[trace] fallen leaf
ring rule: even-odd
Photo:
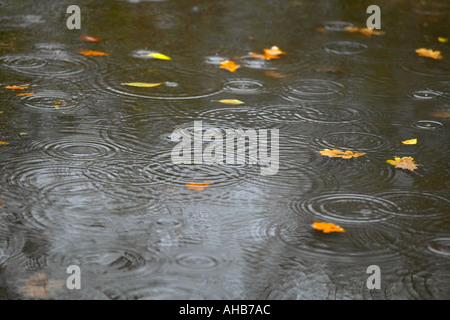
[[[88,42],[92,42],[97,43],[101,42],[101,39],[99,38],[93,37],[86,35],[80,35],[80,39],[83,41]]]
[[[54,105],[55,110],[56,109],[59,109],[61,107],[58,105]]]
[[[26,89],[30,87],[28,86],[7,86],[4,88],[12,90],[17,90]]]
[[[444,37],[438,37],[438,41],[441,43],[446,43],[450,40],[448,38]]]
[[[61,105],[65,104],[65,101],[54,101],[53,104],[57,105]]]
[[[171,58],[163,54],[159,53],[151,53],[146,56],[152,57],[156,59],[163,60],[171,60]]]
[[[0,115],[1,114],[5,111],[0,111]]]
[[[326,28],[325,28],[321,26],[317,27],[316,27],[315,31],[319,33],[325,33],[327,32]]]
[[[202,191],[210,185],[211,184],[205,181],[203,182],[205,183],[192,183],[186,184],[187,189],[191,190],[193,189],[197,190]]]
[[[345,230],[339,226],[332,223],[320,222],[314,222],[313,225],[313,229],[319,230],[325,232],[323,233],[338,232],[345,232]]]
[[[53,280],[49,279],[45,273],[35,273],[28,280],[25,285],[18,288],[18,291],[26,296],[36,298],[46,298],[50,295],[55,294],[55,292],[63,288],[65,283],[63,281]]]
[[[449,118],[450,118],[450,111],[448,110],[438,110],[436,111],[432,112],[433,116],[446,119]]]
[[[373,35],[383,35],[386,33],[383,31],[378,31],[374,29],[366,28],[360,28],[356,26],[351,26],[353,27],[346,27],[345,30],[350,33],[360,33],[364,35],[365,36],[370,37]]]
[[[268,60],[275,59],[280,59],[280,55],[285,55],[286,53],[282,51],[276,46],[272,46],[271,48],[267,49],[263,49],[264,54],[262,54],[251,52],[248,53],[251,55],[255,58]]]
[[[282,79],[292,77],[288,74],[282,73],[276,70],[268,70],[264,71],[264,74],[269,77],[276,79]]]
[[[79,51],[79,55],[80,54],[87,56],[107,56],[110,54],[106,53],[97,51],[89,50],[83,50]]]
[[[122,83],[122,85],[137,87],[141,87],[145,88],[154,87],[161,85],[163,83],[153,83],[137,82],[133,82],[131,83]]]
[[[0,208],[3,208],[4,206],[4,202],[0,200]]]
[[[244,104],[244,102],[237,99],[222,99],[220,100],[212,100],[215,101],[225,104],[234,105]]]
[[[10,143],[6,142],[0,141],[0,145],[7,145]]]
[[[19,93],[15,95],[17,96],[30,96],[34,94],[35,93],[29,92],[27,93]]]
[[[319,151],[322,154],[320,155],[331,157],[339,157],[345,159],[355,158],[361,156],[365,154],[363,153],[355,153],[349,150],[345,151],[338,150],[334,149],[333,150],[327,149],[326,149]]]
[[[401,158],[396,156],[394,160],[387,160],[386,162],[398,168],[406,169],[412,171],[416,169],[419,165],[414,162],[412,157],[403,157]]]
[[[403,144],[408,145],[413,145],[417,144],[417,139],[415,139],[417,138],[413,139],[402,141]]]
[[[19,135],[21,136],[25,136],[28,134],[25,132],[20,132]]]
[[[221,62],[220,68],[230,70],[228,71],[233,72],[241,66],[241,65],[236,64],[232,61],[226,60],[228,61],[225,61]]]
[[[428,57],[434,59],[439,60],[443,59],[443,56],[442,56],[440,51],[434,51],[431,49],[420,48],[415,50],[418,55],[424,57]]]

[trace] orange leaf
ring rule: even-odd
[[[365,28],[360,28],[356,26],[351,26],[353,27],[346,27],[345,30],[350,33],[354,33],[358,32],[368,37],[370,37],[373,35],[383,35],[386,33],[383,31],[376,31],[375,29]]]
[[[386,162],[398,168],[405,169],[412,171],[418,168],[419,165],[414,162],[412,157],[405,157],[399,158],[401,157],[395,157],[394,160],[387,160]]]
[[[4,88],[8,89],[13,90],[19,90],[29,88],[29,86],[7,86]]]
[[[15,95],[17,96],[30,96],[34,94],[35,93],[29,92],[27,93],[19,93]]]
[[[434,51],[430,49],[420,48],[415,50],[418,55],[424,57],[428,57],[434,59],[439,60],[443,59],[443,56],[442,56],[440,51]]]
[[[226,60],[228,61],[225,61],[221,62],[220,68],[224,69],[228,69],[230,72],[234,72],[235,70],[241,66],[241,65],[236,64],[232,61]]]
[[[282,51],[276,46],[273,46],[269,49],[264,49],[264,54],[260,54],[252,52],[250,52],[248,53],[254,57],[254,58],[261,59],[269,60],[274,59],[280,59],[280,55],[286,54],[286,53]]]
[[[80,54],[87,56],[107,56],[110,54],[106,53],[97,51],[89,50],[83,50],[79,51],[79,55]]]
[[[0,145],[7,145],[10,143],[6,142],[0,141]]]
[[[262,54],[251,52],[248,53],[254,57],[254,58],[261,59],[266,59],[265,55],[263,54]]]
[[[193,189],[197,190],[202,191],[210,185],[211,184],[205,181],[203,182],[205,183],[192,183],[186,184],[187,189],[191,190]]]
[[[324,233],[337,232],[345,232],[345,230],[339,226],[332,223],[320,222],[314,222],[313,225],[313,229],[320,230],[324,232]]]
[[[85,35],[80,35],[80,39],[83,41],[88,42],[92,42],[97,43],[101,42],[101,39],[99,38],[97,38]]]
[[[355,157],[355,158],[361,156],[365,154],[363,153],[355,153],[349,150],[345,151],[336,150],[336,149],[331,150],[330,149],[326,149],[319,151],[322,154],[320,155],[331,157],[339,157],[345,159],[349,159]]]

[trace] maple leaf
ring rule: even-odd
[[[338,150],[334,149],[333,150],[327,149],[326,149],[319,151],[322,154],[320,155],[331,157],[339,157],[345,159],[349,159],[354,157],[355,158],[364,155],[364,153],[355,153],[349,150],[345,151]]]
[[[236,64],[232,61],[229,60],[221,62],[220,68],[230,70],[228,71],[233,72],[241,66],[241,65]]]
[[[5,89],[14,90],[18,90],[25,89],[29,88],[29,86],[6,86]]]
[[[383,35],[386,33],[383,31],[376,31],[375,29],[365,28],[360,28],[356,26],[351,26],[353,27],[346,27],[345,30],[350,33],[356,33],[356,32],[360,33],[365,36],[370,37],[373,35]]]
[[[345,232],[345,230],[339,226],[332,223],[320,222],[314,222],[313,225],[313,229],[319,230],[325,232],[323,233],[338,232]]]
[[[83,41],[88,42],[92,42],[97,43],[101,42],[101,39],[99,38],[97,38],[85,35],[80,35],[80,39]]]
[[[192,183],[186,184],[187,189],[191,190],[193,189],[197,190],[202,191],[210,185],[211,184],[205,181],[203,182],[205,183]]]
[[[416,139],[411,139],[403,141],[402,142],[403,144],[408,145],[413,145],[417,144],[417,139],[415,138]]]
[[[439,60],[443,59],[443,56],[442,56],[440,51],[434,51],[431,49],[420,48],[415,50],[418,55],[424,57],[428,57],[434,59]]]
[[[82,50],[78,52],[80,53],[78,54],[81,54],[87,56],[106,56],[110,55],[107,53],[91,50]]]
[[[387,160],[386,162],[398,168],[405,169],[412,171],[416,169],[419,165],[414,162],[412,157],[405,157],[399,158],[401,157],[395,157],[394,160]]]

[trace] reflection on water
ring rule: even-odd
[[[66,6],[54,1],[0,1],[0,86],[16,85],[29,86],[25,91],[3,90],[0,96],[0,141],[9,142],[0,146],[0,299],[449,299],[450,214],[448,162],[449,152],[450,69],[448,45],[436,39],[447,36],[449,4],[443,1],[391,1],[382,7],[383,37],[346,33],[345,27],[364,26],[370,1],[258,1],[80,0],[82,30],[66,29]],[[194,121],[203,121],[203,129],[279,129],[279,172],[274,176],[261,176],[259,164],[216,165],[172,163],[173,130],[194,134]],[[318,151],[326,148],[364,152],[365,156],[347,160],[322,157]],[[385,162],[396,156],[412,156],[420,166],[414,172],[397,169]],[[378,264],[382,274],[382,290],[366,289],[366,268]],[[82,290],[66,289],[67,266],[78,265],[82,271]],[[277,45],[288,54],[277,60],[254,59],[247,54]],[[311,228],[314,221],[338,223],[347,232],[326,234]],[[422,46],[442,51],[443,60],[417,57],[414,50]],[[218,68],[222,60],[234,60],[242,66],[234,73]],[[123,86],[128,82],[162,83],[153,89]],[[81,56],[79,50],[95,50],[108,53],[107,57]],[[185,183],[210,183],[203,191],[186,189]],[[150,52],[169,54],[171,62],[148,58]],[[81,33],[101,38],[100,44],[80,41]],[[238,99],[245,103],[238,106],[220,104],[219,99]],[[402,145],[403,140],[418,138],[418,145]],[[15,93],[32,92],[24,97]]]

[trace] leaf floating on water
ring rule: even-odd
[[[432,113],[432,115],[439,118],[443,118],[445,119],[450,118],[450,111],[448,110],[437,110]]]
[[[109,56],[109,54],[107,53],[91,50],[82,50],[78,53],[87,56]]]
[[[420,48],[415,50],[418,55],[424,57],[428,57],[436,60],[440,60],[443,59],[443,56],[442,56],[440,51],[434,51],[431,49]]]
[[[9,143],[8,142],[0,141],[0,145],[8,145]]]
[[[438,37],[438,41],[441,43],[446,43],[450,40],[448,38],[444,37]]]
[[[4,206],[4,202],[0,200],[0,208],[3,208]]]
[[[101,40],[100,38],[93,37],[86,35],[80,35],[80,39],[83,41],[88,42],[98,43],[102,41]]]
[[[414,162],[412,157],[405,157],[399,158],[401,157],[395,157],[394,160],[387,160],[386,162],[398,168],[405,169],[412,171],[413,171],[418,168],[419,165]]]
[[[34,94],[35,93],[29,92],[27,93],[19,93],[15,95],[17,96],[30,96]]]
[[[403,144],[408,145],[413,145],[417,144],[417,139],[415,139],[417,138],[413,139],[402,141]]]
[[[28,280],[25,285],[18,288],[21,293],[28,297],[39,298],[46,298],[51,295],[63,288],[65,283],[63,281],[53,280],[49,279],[45,273],[35,273]]]
[[[374,29],[366,28],[360,28],[356,26],[351,26],[353,27],[346,27],[345,30],[350,33],[359,33],[365,36],[370,37],[373,35],[377,35],[377,36],[381,35],[385,35],[385,32],[383,31],[378,31]]]
[[[25,89],[29,88],[29,86],[6,86],[5,89],[14,90],[18,90]]]
[[[266,70],[265,72],[264,70],[264,75],[265,75],[272,78],[277,79],[281,79],[288,78],[292,77],[288,74],[282,73],[276,70]]]
[[[286,53],[278,48],[277,46],[273,46],[270,48],[263,49],[264,54],[262,54],[251,52],[248,53],[254,57],[254,58],[261,59],[269,60],[276,59],[280,59],[280,55],[285,55]]]
[[[349,150],[345,151],[338,150],[334,149],[333,150],[327,149],[326,149],[319,151],[322,154],[320,155],[331,157],[337,157],[345,159],[355,158],[361,156],[365,154],[363,153],[355,153]]]
[[[209,186],[211,184],[205,181],[203,182],[205,183],[192,183],[186,184],[187,189],[190,190],[194,189],[197,190],[202,191]]]
[[[154,87],[161,85],[163,83],[154,83],[136,82],[133,82],[129,83],[122,83],[122,85],[137,87],[147,88]]]
[[[241,65],[236,64],[232,61],[229,60],[221,62],[220,68],[230,70],[228,71],[233,72],[237,70]]]
[[[146,56],[151,57],[152,57],[156,59],[163,60],[171,60],[171,58],[170,57],[160,53],[151,53]]]
[[[237,99],[223,99],[219,100],[212,100],[215,101],[225,104],[233,105],[237,105],[244,104],[244,102]]]
[[[320,222],[314,222],[313,225],[313,229],[319,230],[325,232],[323,233],[338,232],[345,232],[345,230],[339,226],[332,223]]]

